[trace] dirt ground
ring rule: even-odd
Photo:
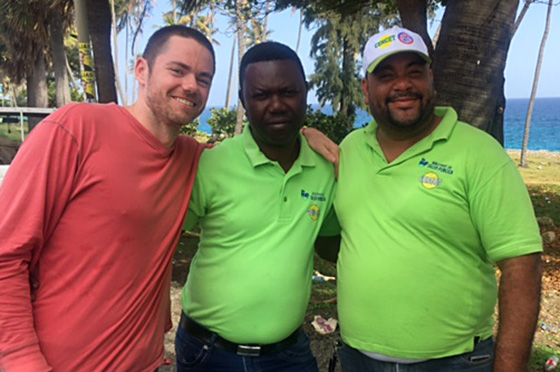
[[[542,351],[543,355],[535,360],[529,372],[539,372],[544,370],[542,358],[546,359],[552,351],[560,354],[560,221],[544,221],[541,225],[541,233],[553,232],[557,237],[553,242],[544,241],[542,303],[537,330],[535,335],[534,348]],[[335,301],[336,293],[336,285],[332,282],[321,283],[313,282],[313,289],[304,324],[304,328],[311,340],[312,350],[318,361],[320,372],[327,371],[329,360],[333,355],[335,343],[339,337],[338,327],[334,334],[323,336],[315,332],[311,324],[314,315],[320,315],[326,319],[332,317],[337,318]],[[166,372],[176,371],[175,363],[174,342],[176,327],[181,311],[180,300],[181,290],[188,274],[188,269],[198,241],[197,236],[184,236],[180,242],[174,260],[174,268],[171,292],[174,329],[166,335],[165,345],[166,353],[166,358],[170,364],[161,367],[159,371]],[[316,257],[315,268],[325,275],[336,276],[335,266]],[[340,371],[339,362],[336,371]]]

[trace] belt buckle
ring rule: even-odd
[[[261,350],[261,346],[255,345],[238,345],[236,353],[237,355],[251,357],[256,357],[260,356]]]

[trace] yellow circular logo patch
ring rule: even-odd
[[[317,221],[319,217],[320,213],[320,209],[319,206],[315,205],[311,205],[309,209],[308,210],[308,214],[313,221]]]
[[[375,47],[380,49],[384,49],[390,47],[392,44],[395,38],[395,35],[387,35],[379,40],[378,43],[376,43]]]
[[[442,180],[440,179],[436,173],[431,172],[426,174],[420,178],[420,181],[425,188],[429,189],[433,189],[437,187],[441,184]]]

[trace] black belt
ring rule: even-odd
[[[241,356],[247,356],[254,357],[270,353],[284,349],[292,345],[296,342],[301,331],[301,327],[295,331],[285,339],[276,343],[263,345],[251,344],[236,344],[225,339],[190,318],[182,312],[180,322],[180,326],[184,328],[187,332],[196,338],[206,343],[214,344],[218,348],[229,351]]]

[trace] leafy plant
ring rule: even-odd
[[[207,123],[212,129],[214,135],[231,137],[234,133],[237,117],[237,109],[231,109],[225,108],[214,108],[210,109],[212,116],[208,119]]]
[[[348,123],[354,123],[354,117],[347,118],[344,114],[337,112],[334,116],[328,115],[318,110],[315,111],[308,105],[305,124],[306,126],[315,128],[321,131],[336,143],[340,143],[345,136],[350,132]]]
[[[193,137],[197,134],[198,130],[199,122],[199,118],[196,119],[190,123],[182,126],[181,129],[180,134],[189,136]]]

